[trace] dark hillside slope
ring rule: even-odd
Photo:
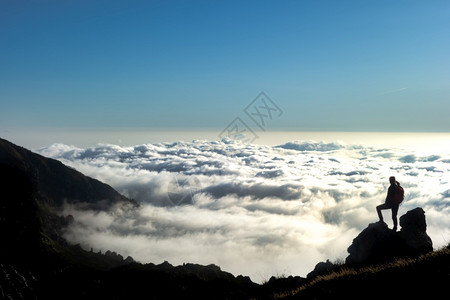
[[[9,176],[9,172],[12,170],[17,173],[21,173],[31,186],[36,195],[36,200],[43,204],[47,204],[52,207],[60,206],[65,201],[74,203],[79,202],[88,203],[94,208],[100,209],[119,201],[132,202],[117,192],[110,186],[90,177],[86,176],[75,170],[66,166],[59,161],[41,156],[26,149],[15,145],[3,139],[0,139],[0,166],[2,179]],[[17,192],[21,185],[9,187],[10,192]]]
[[[60,234],[60,230],[70,221],[60,217],[56,213],[64,203],[82,203],[87,207],[94,209],[105,209],[116,203],[128,203],[133,205],[137,204],[118,193],[112,187],[92,178],[88,177],[56,160],[47,158],[15,145],[0,138],[0,235],[4,242],[0,250],[1,257],[17,258],[21,261],[29,259],[32,263],[36,262],[28,249],[33,249],[35,255],[37,250],[46,252],[41,247],[49,247],[56,251],[61,250],[58,244],[66,245]]]

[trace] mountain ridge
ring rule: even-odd
[[[32,183],[39,186],[35,187],[40,195],[40,201],[47,202],[52,206],[61,206],[64,200],[69,199],[72,203],[81,202],[91,204],[93,209],[101,209],[103,205],[110,205],[119,201],[128,202],[136,205],[137,203],[116,192],[113,188],[108,185],[93,178],[87,176],[55,159],[48,158],[11,143],[5,140],[0,138],[0,164],[3,166],[8,166],[28,174]]]

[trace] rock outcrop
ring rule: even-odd
[[[404,215],[400,217],[400,223],[401,229],[398,233],[390,230],[387,225],[383,222],[372,223],[358,235],[348,249],[349,255],[346,259],[346,264],[357,264],[374,263],[386,261],[399,257],[417,255],[433,251],[431,238],[426,234],[426,226],[425,213],[423,209],[419,207],[409,211]]]
[[[314,269],[314,270],[307,274],[307,278],[310,279],[316,277],[316,276],[326,274],[330,272],[336,267],[335,264],[334,264],[327,259],[325,262],[321,262],[317,263]]]
[[[407,255],[416,255],[433,251],[432,243],[431,239],[426,232],[427,224],[426,225],[425,213],[422,208],[417,208],[407,212],[405,215],[400,217],[400,225],[402,228],[399,235],[405,243],[405,247],[408,252]]]

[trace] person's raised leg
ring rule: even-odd
[[[377,212],[380,222],[383,222],[383,217],[381,211],[381,210],[390,208],[386,206],[388,205],[386,203],[384,204],[378,205],[376,208]]]

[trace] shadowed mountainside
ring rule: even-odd
[[[95,210],[107,209],[118,202],[134,206],[138,204],[117,193],[112,187],[92,178],[85,176],[79,172],[66,166],[57,160],[47,158],[15,145],[5,140],[0,139],[0,191],[1,195],[0,220],[0,233],[3,239],[7,241],[1,249],[2,257],[9,257],[13,259],[17,256],[22,260],[30,255],[29,249],[46,253],[50,251],[56,251],[67,244],[61,236],[61,229],[71,221],[71,217],[65,218],[57,215],[57,211],[66,203],[80,204]],[[22,255],[24,251],[29,255]]]
[[[74,203],[81,202],[89,205],[94,209],[102,209],[120,201],[136,204],[117,192],[110,186],[90,177],[86,176],[54,159],[47,158],[21,147],[15,145],[5,140],[0,139],[0,167],[2,167],[2,178],[4,181],[8,177],[8,171],[13,172],[19,176],[23,176],[34,195],[39,203],[46,204],[51,207],[57,207],[62,205],[64,201]],[[8,188],[9,192],[16,193],[22,186],[17,186],[16,181],[10,180],[10,184],[16,185]]]

